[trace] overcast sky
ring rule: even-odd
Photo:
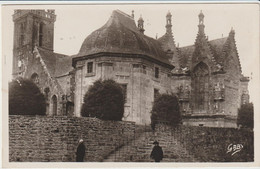
[[[11,71],[13,40],[13,26],[12,15],[15,9],[55,9],[57,19],[55,23],[54,42],[54,52],[70,55],[77,54],[85,38],[92,32],[104,25],[114,10],[118,9],[130,15],[132,10],[134,10],[135,18],[136,22],[141,14],[144,21],[145,35],[155,38],[156,34],[160,37],[165,33],[166,15],[169,10],[172,14],[172,28],[175,41],[180,47],[194,44],[198,29],[198,15],[201,9],[205,16],[204,21],[206,34],[210,40],[228,36],[232,26],[235,31],[235,37],[242,68],[243,74],[250,77],[253,72],[253,78],[250,83],[250,87],[251,101],[256,100],[259,94],[258,85],[259,87],[259,6],[256,4],[145,4],[147,5],[139,4],[131,5],[127,4],[115,5],[51,5],[31,6],[27,5],[19,6],[3,6],[3,52],[3,57],[4,69],[10,80],[11,78]]]

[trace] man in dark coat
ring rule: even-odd
[[[160,142],[156,141],[152,144],[156,145],[153,147],[153,149],[151,153],[150,157],[156,161],[154,162],[160,162],[163,158],[163,153],[162,149],[159,145],[159,143]]]
[[[80,139],[79,142],[79,144],[77,148],[76,157],[76,161],[79,162],[83,162],[84,160],[85,152],[85,148],[86,150],[84,143],[83,144],[83,139]]]

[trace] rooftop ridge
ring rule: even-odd
[[[125,13],[118,9],[116,10],[114,10],[114,11],[119,13],[133,20],[135,19],[131,16]]]
[[[215,40],[226,39],[228,38],[228,36],[226,37],[218,38],[216,39],[208,40],[209,43],[215,41]],[[183,48],[190,47],[194,46],[194,44],[190,45],[186,45],[178,48]]]

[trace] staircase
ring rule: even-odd
[[[157,140],[162,148],[164,153],[164,157],[162,161],[160,162],[194,162],[199,161],[183,147],[181,143],[176,140],[173,136],[169,137],[165,137],[165,135],[156,133],[154,133],[151,131],[144,131],[144,132],[140,134],[141,135],[137,137],[129,143],[116,150],[103,160],[103,162],[153,162],[154,160],[150,158],[150,154],[154,145],[153,144],[154,141]],[[171,138],[170,140],[168,139]]]

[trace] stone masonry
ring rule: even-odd
[[[73,162],[77,159],[75,153],[77,148],[78,140],[83,137],[86,149],[85,161],[89,161],[96,162],[100,161],[118,147],[130,140],[134,138],[135,130],[135,126],[133,122],[123,122],[103,121],[93,118],[81,118],[73,117],[69,118],[64,116],[55,117],[33,116],[9,116],[9,158],[10,162],[14,161],[19,162]]]

